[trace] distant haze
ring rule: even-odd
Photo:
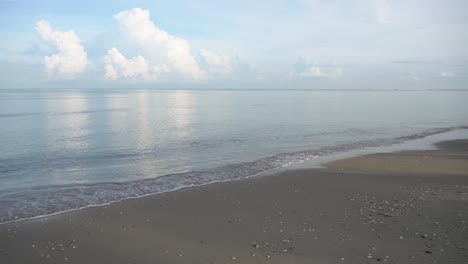
[[[440,89],[468,89],[468,2],[464,0],[361,0],[340,1],[334,0],[260,1],[170,1],[148,0],[58,1],[0,0],[0,89],[33,88],[115,88],[252,89]]]

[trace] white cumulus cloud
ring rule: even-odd
[[[140,56],[128,60],[119,52],[114,48],[108,51],[106,70],[106,75],[108,78],[131,77],[150,77],[149,79],[163,72],[169,72],[180,75],[183,79],[200,80],[205,77],[206,72],[202,70],[194,57],[191,53],[191,48],[187,40],[171,35],[157,26],[150,19],[150,15],[149,11],[138,8],[121,12],[113,17],[118,21],[120,30],[130,41],[137,45],[147,58]],[[136,66],[139,69],[133,70],[130,65]],[[153,66],[149,65],[151,61]]]
[[[450,77],[455,77],[455,74],[451,72],[441,72],[440,75],[441,77],[452,78]]]
[[[219,55],[210,51],[201,48],[200,52],[203,58],[207,64],[208,70],[211,74],[219,75],[223,75],[225,76],[230,74],[233,70],[232,62],[231,61],[230,57],[229,57],[225,55]]]
[[[85,49],[81,44],[81,41],[73,31],[65,31],[67,32],[53,30],[48,22],[43,20],[36,23],[36,29],[42,39],[56,48],[59,53],[44,57],[44,61],[45,69],[49,77],[49,78],[72,79],[76,77],[76,75],[84,71],[88,63],[89,63]]]
[[[300,78],[315,77],[332,78],[336,78],[341,76],[342,74],[342,69],[340,68],[336,68],[328,70],[323,70],[322,68],[315,66],[311,66],[302,71],[298,73],[296,72],[292,72],[289,74],[289,78]]]
[[[105,76],[106,79],[131,78],[147,80],[158,80],[162,73],[168,72],[167,66],[163,64],[161,65],[150,65],[146,59],[142,56],[138,56],[128,59],[121,53],[115,48],[111,48],[113,49],[108,50],[108,54],[104,58],[106,62],[105,71],[106,71]]]

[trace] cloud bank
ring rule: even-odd
[[[43,58],[45,69],[49,78],[68,79],[74,79],[78,74],[83,72],[89,62],[87,56],[87,54],[84,48],[81,44],[81,41],[73,31],[68,31],[66,32],[53,30],[47,21],[42,20],[36,23],[36,29],[42,39],[57,49],[58,53]]]
[[[106,81],[109,87],[141,82],[159,84],[206,85],[258,85],[273,86],[286,80],[297,87],[317,83],[332,87],[374,85],[406,85],[413,88],[416,80],[423,80],[416,85],[434,85],[428,80],[436,80],[458,88],[466,83],[466,35],[467,15],[462,12],[463,0],[441,2],[437,1],[354,0],[348,2],[316,0],[301,0],[286,3],[261,1],[247,10],[237,9],[238,4],[217,5],[210,2],[200,6],[184,5],[179,6],[152,4],[147,6],[157,9],[157,13],[141,8],[128,8],[128,3],[117,6],[118,12],[109,14],[109,8],[86,17],[96,20],[96,27],[89,27],[88,23],[78,24],[69,30],[88,33],[78,37],[73,31],[58,31],[60,23],[65,23],[62,17],[57,17],[52,26],[46,21],[37,21],[36,29],[38,34],[51,49],[43,49],[34,43],[26,43],[20,33],[15,42],[7,38],[0,48],[0,59],[24,65],[25,70],[35,69],[35,79],[46,73],[52,80],[81,78],[85,81]],[[83,46],[80,37],[86,40],[86,52]],[[200,13],[194,12],[202,6],[205,10]],[[4,70],[5,79],[12,79]],[[37,68],[39,59],[44,63]],[[357,81],[347,83],[343,79]],[[248,61],[239,59],[239,54]]]

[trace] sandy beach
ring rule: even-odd
[[[33,220],[0,225],[0,264],[43,263],[110,263],[114,264],[177,263],[373,263],[377,262],[396,263],[468,263],[468,139],[437,143],[439,150],[413,151],[370,155],[332,162],[323,169],[293,170],[233,182],[213,184],[119,202],[106,206],[96,207]]]

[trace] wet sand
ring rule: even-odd
[[[325,169],[295,170],[233,182],[215,184],[119,202],[106,206],[92,208],[39,219],[19,222],[0,226],[0,263],[126,263],[364,263],[468,263],[468,139],[439,143],[439,150],[417,151],[371,155],[332,162]]]

